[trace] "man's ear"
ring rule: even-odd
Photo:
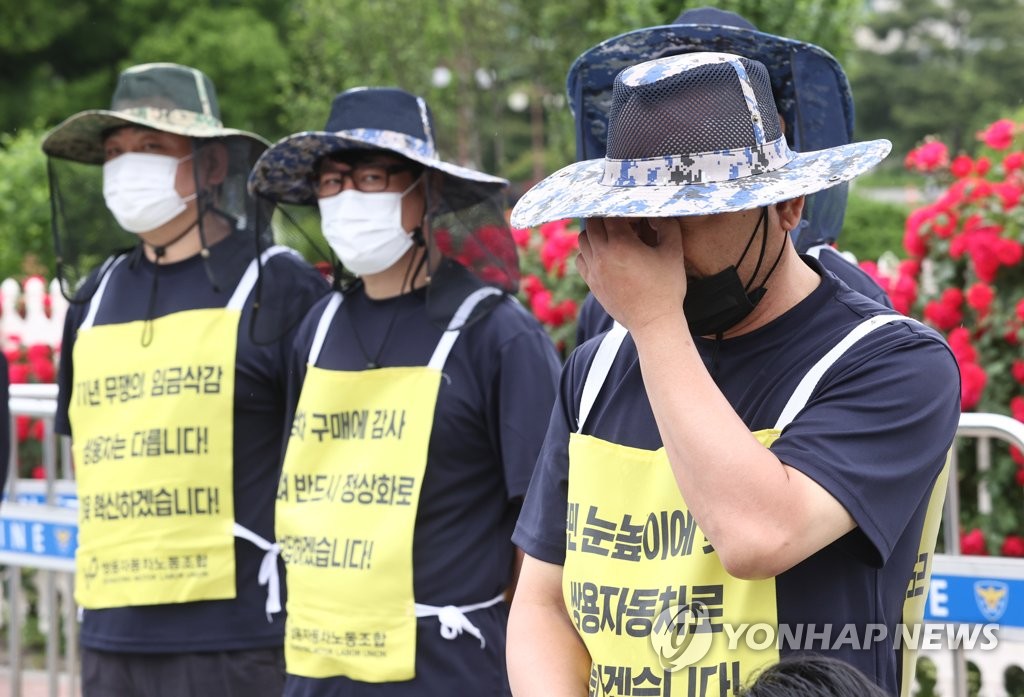
[[[213,142],[201,148],[197,154],[197,164],[200,174],[199,181],[205,186],[216,186],[222,183],[227,177],[229,166],[229,155],[226,146],[219,142]]]
[[[790,231],[796,228],[800,222],[805,201],[805,197],[801,196],[796,198],[780,202],[776,204],[776,209],[781,225],[786,231]]]

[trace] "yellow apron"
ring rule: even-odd
[[[569,615],[592,656],[590,695],[734,695],[756,670],[779,659],[775,633],[778,624],[775,579],[752,581],[731,578],[692,517],[679,491],[664,448],[653,451],[621,446],[576,432],[570,436],[566,553],[563,575],[563,597]],[[881,325],[906,318],[887,314],[861,323],[810,370],[794,392],[774,427],[753,433],[768,448],[804,406],[824,372],[859,339]],[[578,427],[581,432],[626,332],[618,323],[601,343],[583,386]],[[743,637],[731,639],[725,625],[737,626],[749,626]],[[940,503],[946,474],[935,488]],[[933,547],[936,528],[926,526]],[[752,629],[763,622],[764,630]]]
[[[228,599],[236,596],[234,546],[236,534],[266,550],[259,582],[268,586],[267,613],[280,611],[275,545],[234,522],[233,481],[233,418],[236,344],[242,308],[257,279],[257,260],[251,261],[226,307],[182,311],[153,320],[152,343],[140,350],[143,321],[95,326],[95,319],[110,277],[123,256],[109,264],[78,333],[73,350],[74,387],[69,407],[79,500],[79,545],[76,555],[76,600],[83,608],[94,609]],[[289,249],[274,247],[264,252],[263,260]]]
[[[287,569],[289,590],[285,653],[288,673],[315,678],[342,676],[365,682],[396,682],[415,678],[416,617],[435,615],[441,620],[442,635],[450,639],[465,630],[484,642],[478,630],[464,617],[466,612],[498,603],[500,597],[473,606],[438,608],[415,604],[413,586],[413,534],[442,370],[459,331],[479,301],[501,291],[485,287],[470,295],[455,314],[426,367],[395,367],[364,371],[330,371],[315,366],[328,330],[343,297],[335,294],[320,320],[314,339],[285,457],[276,508],[276,532]]]

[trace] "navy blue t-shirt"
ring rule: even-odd
[[[277,647],[283,644],[284,615],[280,612],[268,623],[265,611],[267,588],[258,584],[258,571],[264,553],[252,543],[235,538],[237,598],[228,600],[88,610],[83,613],[81,636],[83,646],[96,650],[132,653],[161,653],[215,651]],[[280,455],[286,423],[284,413],[288,346],[296,328],[284,325],[276,342],[254,344],[251,328],[254,294],[249,293],[239,323],[235,378],[233,495],[236,522],[266,539],[274,540],[274,505],[280,470]],[[161,317],[181,311],[225,306],[256,249],[253,241],[233,235],[210,248],[210,262],[221,290],[215,292],[200,256],[159,267],[154,296],[154,266],[136,249],[112,271],[94,323],[98,326]],[[271,258],[262,270],[264,294],[287,288],[293,321],[329,290],[324,279],[296,255],[280,254]],[[55,428],[60,434],[73,435],[68,413],[74,382],[73,350],[75,338],[89,305],[72,303],[66,319],[59,376],[59,392]],[[141,331],[138,344],[124,345],[123,351],[143,351]],[[95,272],[85,286],[93,289],[98,280]],[[268,305],[276,308],[282,299],[268,299]],[[258,320],[262,334],[270,331]],[[152,297],[155,303],[152,313],[148,307]],[[180,337],[185,347],[190,337]]]
[[[436,606],[473,604],[492,599],[509,585],[515,554],[510,538],[534,467],[553,404],[560,365],[553,345],[537,321],[507,295],[461,332],[446,362],[438,394],[413,539],[413,583],[416,602]],[[417,625],[416,679],[406,682],[378,684],[355,682],[346,678],[314,679],[288,675],[286,696],[504,695],[509,693],[504,659],[507,607],[502,604],[466,615],[487,640],[483,651],[477,639],[466,633],[450,641],[440,636],[437,617],[419,618]],[[316,366],[323,369],[363,371],[371,360],[384,367],[426,366],[445,328],[429,318],[425,288],[385,300],[371,300],[359,286],[347,292],[330,326]],[[296,336],[291,375],[297,379],[289,388],[289,410],[297,406],[313,336],[327,299],[312,309]]]
[[[823,246],[815,248],[817,252],[816,256],[822,267],[834,275],[852,289],[891,309],[892,304],[886,293],[869,275],[856,265],[850,262],[832,247]],[[581,306],[577,320],[576,340],[578,345],[612,328],[613,321],[591,292],[589,292]]]
[[[891,644],[917,558],[929,496],[955,435],[960,411],[958,368],[948,347],[938,333],[916,322],[895,321],[872,332],[858,342],[825,373],[806,405],[770,448],[780,460],[811,477],[848,509],[858,528],[775,578],[779,624],[886,624],[891,641],[874,644],[874,651],[854,651],[848,644],[833,654],[854,664],[892,693],[899,691],[900,667]],[[697,347],[719,388],[751,431],[772,428],[796,386],[813,364],[867,317],[890,312],[846,286],[810,259],[806,261],[823,277],[818,287],[792,310],[753,332],[719,342],[697,337]],[[574,351],[563,370],[559,395],[531,486],[513,539],[528,555],[559,566],[565,561],[569,434],[575,426],[584,381],[601,338],[595,338]],[[627,334],[584,428],[584,433],[620,445],[654,451],[663,445],[644,387],[635,345]]]

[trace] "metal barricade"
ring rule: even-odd
[[[53,425],[57,394],[55,385],[11,385],[12,434],[16,416],[28,416],[43,420],[43,453],[44,481],[9,478],[5,501],[0,508],[0,564],[4,565],[8,604],[8,648],[10,660],[10,696],[21,697],[23,664],[20,611],[24,603],[22,568],[34,568],[41,579],[41,603],[50,610],[46,638],[46,666],[49,697],[60,695],[60,674],[66,675],[72,694],[78,695],[78,635],[77,614],[72,595],[74,576],[74,552],[77,545],[77,508],[68,440],[54,436]],[[979,697],[999,697],[1004,694],[1001,679],[1006,666],[1024,664],[1024,560],[960,555],[958,465],[954,448],[944,515],[944,554],[935,555],[924,621],[970,625],[1001,620],[999,639],[1010,647],[990,652],[986,658],[971,654],[970,659],[983,665]],[[991,461],[991,440],[995,438],[1024,449],[1024,424],[999,414],[962,413],[956,437],[976,439],[979,469],[987,470]],[[968,697],[966,664],[970,651],[961,648],[920,652],[936,664],[939,691],[946,697]],[[978,490],[979,509],[991,512],[991,500],[983,484]],[[995,600],[988,613],[977,595],[980,588],[989,589],[982,597]],[[12,442],[11,463],[16,462],[16,442]],[[62,625],[65,651],[59,656]],[[59,598],[58,585],[64,592]]]
[[[10,471],[4,501],[0,508],[0,563],[3,567],[7,604],[7,644],[9,660],[9,695],[19,697],[23,694],[24,652],[22,633],[26,601],[24,568],[34,569],[39,593],[38,618],[46,636],[45,659],[47,695],[57,697],[61,694],[61,678],[64,674],[72,695],[78,695],[78,634],[77,611],[73,600],[74,554],[77,543],[77,502],[71,468],[70,449],[65,439],[58,439],[54,432],[57,390],[54,384],[11,385],[10,393],[11,433],[16,433],[16,418],[24,416],[42,420],[42,466],[46,477],[36,480],[18,479],[16,471]],[[17,463],[17,439],[12,438],[9,467]]]
[[[1011,667],[1024,668],[1024,560],[998,557],[962,556],[960,552],[960,503],[958,486],[958,464],[954,448],[950,469],[948,490],[943,517],[943,538],[945,553],[935,556],[924,621],[956,625],[968,629],[976,629],[987,624],[998,624],[998,646],[969,649],[962,646],[919,652],[919,656],[929,658],[936,666],[938,687],[942,695],[968,697],[967,664],[968,659],[978,667],[981,675],[978,697],[1000,697],[1006,693],[1003,682],[1005,671]],[[991,468],[993,437],[1024,450],[1024,424],[1008,416],[986,413],[966,413],[961,415],[957,437],[976,440],[977,466],[981,472]],[[983,513],[992,513],[992,500],[983,481],[978,487],[978,508]]]

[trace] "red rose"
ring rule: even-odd
[[[931,140],[933,141],[927,141],[909,154],[908,158],[913,154],[913,166],[920,171],[928,172],[933,171],[948,164],[949,160],[948,155],[948,148],[943,142]]]
[[[531,229],[525,229],[511,228],[511,233],[517,246],[524,249],[528,247],[531,236]]]
[[[962,533],[960,543],[961,549],[961,553],[965,555],[988,555],[987,544],[984,535],[980,529],[976,528],[970,532],[965,534]]]
[[[975,169],[976,173],[980,176],[984,176],[991,168],[991,164],[990,160],[986,157],[982,156],[977,159],[975,163]]]
[[[20,361],[22,357],[22,351],[20,347],[18,348],[12,348],[4,350],[3,352],[8,364],[12,364],[16,363]]]
[[[1009,405],[1012,417],[1019,421],[1024,422],[1024,397],[1020,396],[1016,396],[1011,399]]]
[[[30,375],[30,370],[28,365],[23,363],[18,363],[9,365],[9,382],[12,384],[24,384],[28,382]]]
[[[1008,211],[1017,206],[1020,201],[1022,195],[1022,191],[1021,187],[1012,182],[1002,182],[994,185],[993,189],[1002,201],[1003,210]]]
[[[1008,174],[1021,168],[1024,164],[1024,152],[1018,151],[1009,154],[1004,158],[1003,163],[1004,171]]]
[[[904,248],[909,255],[916,258],[923,258],[927,253],[928,249],[927,244],[922,236],[920,236],[916,229],[910,229],[910,220],[908,219],[903,241]]]
[[[1016,474],[1016,481],[1020,486],[1024,487],[1024,467],[1019,467]]]
[[[545,240],[565,233],[570,222],[570,219],[561,219],[563,220],[554,221],[543,224],[539,227],[541,235]]]
[[[1015,313],[1018,319],[1024,320],[1024,299],[1021,299],[1017,304],[1015,309]]]
[[[968,362],[960,365],[961,383],[961,411],[968,411],[976,407],[980,401],[987,383],[987,375],[984,369],[978,364],[974,362]]]
[[[45,469],[42,465],[38,465],[33,468],[31,474],[31,478],[36,479],[46,479],[46,474]]]
[[[1011,372],[1015,380],[1019,383],[1024,384],[1024,360],[1018,359],[1013,362]]]
[[[944,331],[948,331],[962,323],[963,317],[962,313],[958,310],[938,301],[929,301],[925,306],[923,314],[925,319],[930,322],[936,327]]]
[[[1024,466],[1024,453],[1022,453],[1020,449],[1015,446],[1011,445],[1009,449],[1011,457],[1014,461],[1014,462],[1020,466]],[[1017,475],[1018,481],[1020,480],[1021,476],[1024,476],[1024,467],[1019,467]]]
[[[997,239],[996,250],[996,255],[1000,263],[1005,266],[1016,266],[1024,257],[1024,247],[1015,240],[1001,237]]]
[[[985,314],[990,310],[992,302],[995,296],[993,288],[987,284],[978,282],[971,286],[968,290],[966,296],[967,303],[974,309],[981,314]]]
[[[433,239],[439,251],[446,256],[451,256],[453,249],[452,234],[446,229],[439,229],[434,231],[433,232]]]
[[[1007,535],[1001,548],[1002,555],[1009,557],[1024,557],[1024,537],[1013,535]]]
[[[556,310],[564,321],[572,321],[576,318],[578,309],[577,304],[571,299],[565,299],[556,306]]]
[[[970,333],[966,328],[958,327],[949,332],[947,340],[954,355],[959,365],[976,362],[977,358],[977,353],[971,342]]]
[[[1014,122],[1008,119],[1001,119],[988,126],[987,130],[977,133],[978,137],[989,147],[996,150],[1004,150],[1012,145],[1015,128]]]
[[[27,347],[26,352],[26,356],[29,361],[40,360],[50,361],[52,358],[52,351],[49,345],[38,343]]]
[[[539,292],[546,289],[542,280],[535,275],[529,274],[522,278],[522,287],[524,292],[528,298],[531,298]]]
[[[43,439],[45,431],[43,421],[38,419],[32,422],[29,431],[29,437],[33,439],[41,442]]]
[[[28,440],[31,423],[30,417],[23,415],[16,416],[15,431],[17,442],[21,443]]]
[[[971,173],[973,166],[971,159],[965,155],[960,155],[953,160],[950,166],[950,171],[955,177],[960,178],[966,177]]]
[[[55,376],[55,369],[52,361],[48,359],[42,360],[30,360],[29,364],[31,373],[35,376],[37,382],[44,383],[53,383]]]

